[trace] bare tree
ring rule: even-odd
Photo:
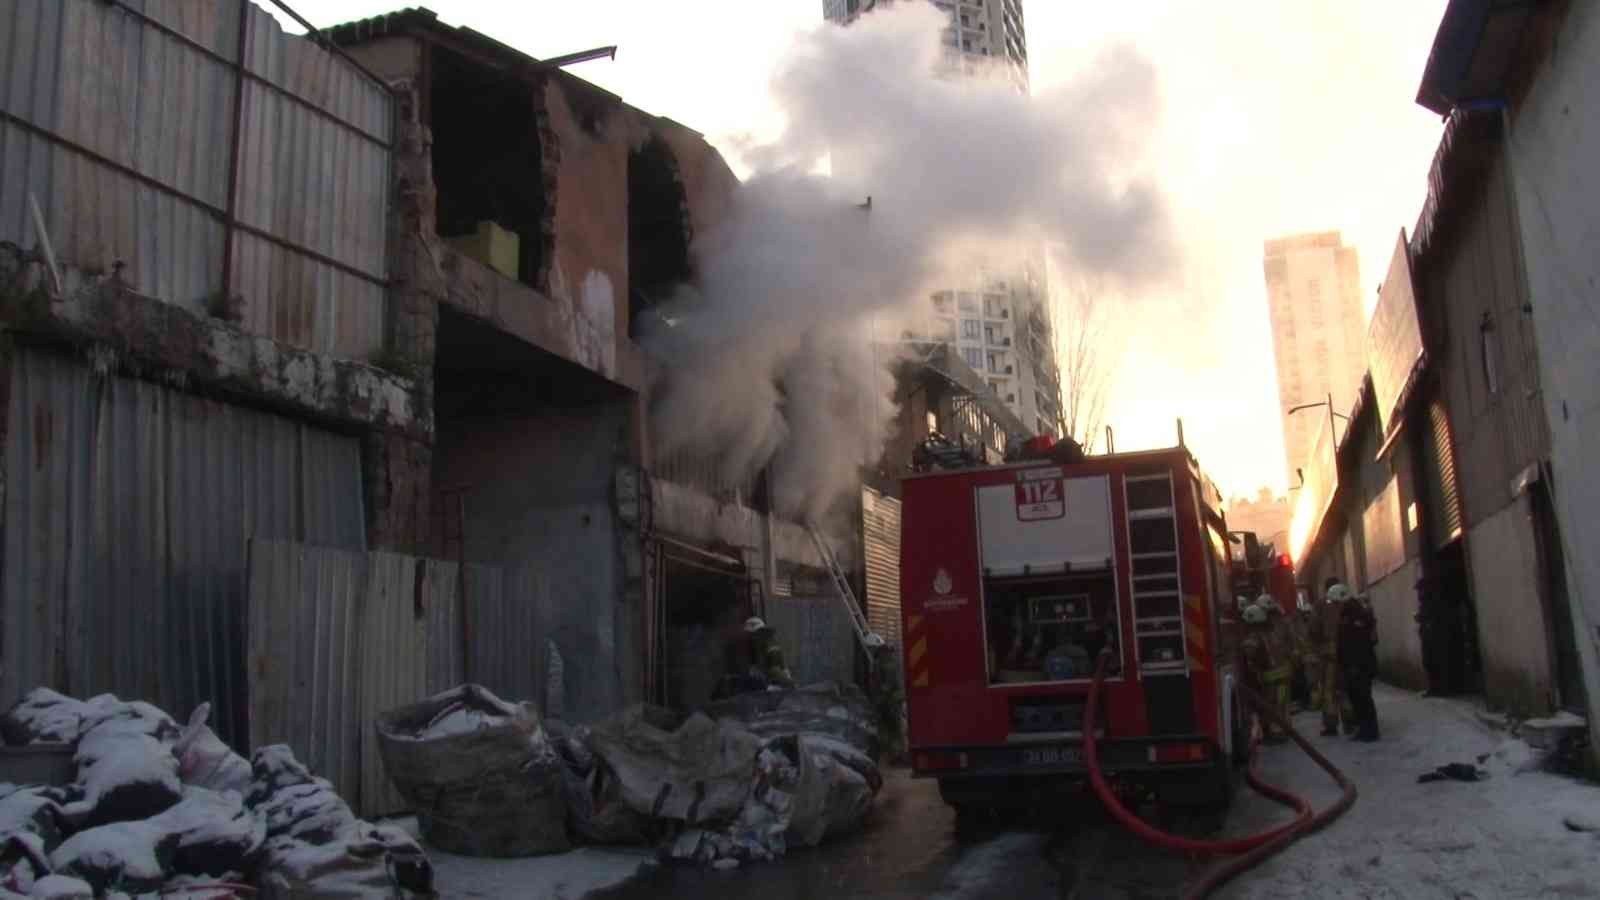
[[[1052,337],[1060,373],[1058,386],[1058,423],[1061,433],[1079,443],[1086,452],[1092,452],[1101,435],[1111,386],[1111,376],[1116,354],[1111,342],[1109,304],[1105,290],[1096,280],[1077,275],[1065,274],[1053,280],[1048,307]]]

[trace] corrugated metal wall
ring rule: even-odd
[[[854,679],[854,632],[841,598],[836,594],[775,598],[769,600],[766,609],[768,623],[774,627],[788,667],[799,684],[810,684],[825,681],[852,683]]]
[[[467,676],[503,698],[514,701],[533,701],[541,711],[550,711],[546,699],[549,642],[554,636],[554,613],[548,579],[528,566],[501,567],[473,564],[468,566],[466,581],[466,620],[471,650]],[[592,661],[574,660],[569,665],[582,665]]]
[[[901,530],[901,503],[898,499],[886,496],[870,488],[863,488],[863,525],[865,558],[866,612],[870,628],[892,644],[899,645],[901,632],[900,538]]]
[[[0,586],[0,706],[40,683],[80,697],[106,691],[149,700],[182,718],[199,702],[212,701],[214,726],[224,738],[242,747],[247,732],[243,655],[247,541],[256,537],[291,539],[356,549],[366,546],[358,441],[285,419],[127,378],[98,376],[79,359],[23,348],[13,356],[6,440],[5,547]]]
[[[250,548],[248,660],[251,746],[286,742],[313,771],[329,779],[361,816],[398,812],[406,807],[384,771],[373,728],[377,714],[445,690],[463,681],[456,564],[383,552],[363,553],[277,541],[253,541]]]
[[[123,275],[136,290],[203,314],[222,293],[232,139],[239,130],[235,220],[277,237],[279,243],[236,229],[231,294],[243,299],[244,328],[302,347],[348,357],[366,356],[383,347],[385,248],[390,168],[391,100],[388,90],[306,40],[284,34],[270,14],[242,0],[123,0],[121,6],[93,0],[0,0],[0,239],[30,248],[37,243],[27,206],[30,192],[38,198],[53,245],[63,263],[90,273],[124,261]],[[235,109],[240,10],[249,11],[242,113]]]
[[[1495,515],[1513,500],[1512,482],[1525,467],[1549,457],[1550,439],[1544,409],[1532,323],[1524,308],[1529,298],[1521,258],[1521,238],[1507,188],[1504,159],[1495,160],[1472,201],[1462,203],[1458,215],[1445,222],[1418,270],[1432,339],[1440,351],[1435,362],[1455,444],[1464,527],[1470,528]]]

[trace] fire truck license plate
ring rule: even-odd
[[[1037,748],[1023,751],[1023,763],[1028,766],[1043,766],[1074,765],[1082,762],[1081,750],[1074,748]]]

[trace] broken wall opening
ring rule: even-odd
[[[659,685],[657,701],[676,708],[694,709],[709,703],[723,675],[743,673],[748,667],[743,641],[742,623],[754,613],[748,573],[742,563],[735,558],[674,543],[662,542],[658,556],[658,606],[656,618],[660,628],[654,684]]]
[[[554,245],[555,178],[546,159],[556,151],[546,129],[541,128],[544,92],[533,82],[475,63],[462,55],[439,46],[431,47],[431,112],[433,177],[437,190],[437,235],[460,245],[478,240],[471,253],[506,275],[544,292]],[[480,224],[493,223],[516,237],[516,252],[484,245]]]
[[[482,638],[532,648],[552,640],[567,666],[565,703],[576,719],[587,720],[619,709],[625,697],[623,672],[638,630],[638,612],[623,603],[624,575],[620,548],[627,531],[619,521],[612,493],[617,467],[631,459],[635,394],[578,366],[528,344],[466,314],[448,308],[441,311],[435,381],[437,435],[434,456],[435,502],[445,516],[455,516],[434,529],[441,537],[438,555],[467,563],[526,570],[547,584],[548,606],[528,633],[487,635]]]
[[[676,158],[668,144],[658,136],[653,136],[630,154],[628,165],[628,259],[630,294],[630,334],[638,336],[640,319],[657,304],[669,298],[675,286],[691,280],[693,274],[689,251],[692,235],[687,199]]]

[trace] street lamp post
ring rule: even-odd
[[[1291,415],[1303,410],[1325,406],[1329,410],[1330,436],[1332,449],[1337,455],[1338,441],[1335,419],[1344,419],[1347,423],[1350,421],[1349,417],[1337,412],[1334,407],[1331,392],[1329,392],[1325,400],[1295,406],[1286,411],[1285,415]]]

